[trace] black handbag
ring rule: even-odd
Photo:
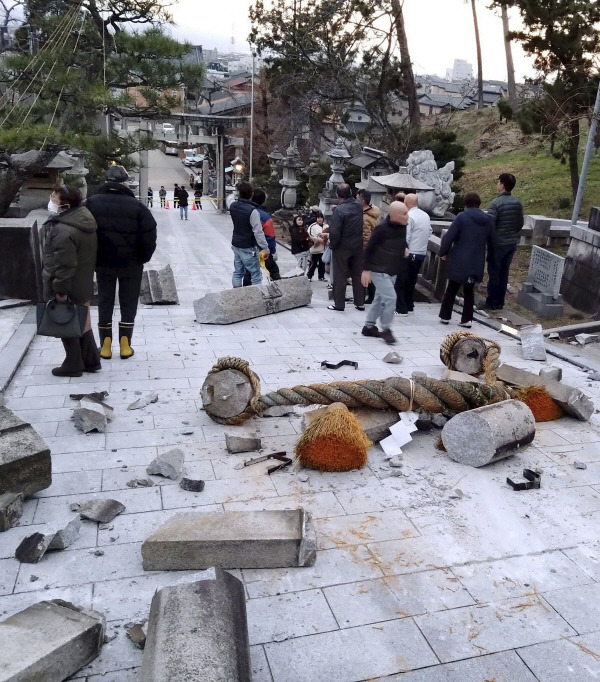
[[[87,306],[80,306],[73,303],[69,300],[64,303],[59,302],[54,299],[50,299],[47,303],[37,303],[36,307],[37,327],[37,334],[57,338],[79,338],[83,335],[83,331],[87,320],[88,310]]]

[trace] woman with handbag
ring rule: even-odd
[[[80,377],[83,371],[94,372],[101,368],[98,350],[91,327],[89,304],[93,291],[93,281],[97,248],[96,223],[91,213],[82,203],[82,196],[77,188],[70,186],[61,186],[51,193],[48,209],[51,215],[42,227],[44,300],[54,299],[59,303],[65,303],[70,300],[74,304],[87,307],[86,321],[80,338],[62,338],[66,356],[61,366],[51,370],[54,376]]]

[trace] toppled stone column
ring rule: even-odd
[[[99,613],[82,609],[61,600],[39,602],[8,618],[0,623],[0,680],[8,682],[24,682],[36,680],[47,682],[58,682],[68,678],[98,655],[103,644],[105,627],[104,617]]]
[[[158,304],[179,304],[179,300],[176,287],[174,275],[170,265],[166,265],[163,269],[159,270],[150,269],[143,271],[140,292],[140,302],[147,305]]]
[[[0,494],[0,532],[6,531],[16,525],[19,521],[23,513],[24,507],[24,501],[22,493],[9,493]]]
[[[475,467],[483,466],[514,454],[516,450],[531,443],[535,435],[535,419],[529,407],[523,402],[516,400],[508,400],[485,406],[458,414],[448,421],[442,431],[442,441],[449,456],[455,461]]]
[[[192,583],[167,587],[156,592],[152,600],[140,678],[146,682],[189,682],[193,680],[203,680],[207,682],[251,682],[251,669],[244,588],[240,580],[216,567],[208,571],[205,579]]]
[[[48,488],[52,482],[52,472],[50,451],[47,445],[30,424],[19,418],[16,414],[6,407],[0,405],[0,491],[22,492],[25,497]]]
[[[228,289],[220,292],[207,294],[202,298],[194,301],[194,309],[197,322],[212,324],[229,324],[266,315],[277,313],[286,310],[309,305],[312,297],[311,285],[305,275],[282,279],[266,284]]]
[[[523,387],[532,386],[543,386],[551,397],[563,410],[567,414],[583,421],[588,421],[594,412],[594,406],[591,400],[580,390],[547,378],[503,363],[497,370],[498,379],[510,385]]]
[[[302,509],[292,510],[258,511],[232,511],[221,513],[183,512],[173,516],[146,539],[142,546],[143,566],[145,570],[178,570],[203,569],[216,566],[222,568],[265,568],[300,567],[313,565],[316,559],[316,536],[310,514]]]

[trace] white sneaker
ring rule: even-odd
[[[395,315],[398,316],[403,317],[407,317],[408,315],[408,313],[403,313],[395,312]]]
[[[472,324],[470,321],[468,322],[459,322],[458,325],[459,326],[466,328],[471,328]]]
[[[447,320],[443,319],[440,317],[439,319],[440,323],[447,325],[449,324],[450,320]]]

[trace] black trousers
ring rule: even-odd
[[[463,287],[464,303],[461,322],[471,322],[473,318],[474,300],[474,283],[470,284],[458,282],[453,280],[449,280],[446,289],[441,305],[439,317],[444,320],[450,320],[456,296],[461,286]]]
[[[121,322],[133,324],[136,316],[143,269],[143,264],[134,264],[126,267],[119,267],[97,266],[96,270],[98,289],[98,310],[100,326],[111,326],[114,308],[116,287],[118,282]]]
[[[309,269],[307,273],[307,277],[311,280],[314,275],[316,268],[318,271],[318,279],[324,279],[325,275],[325,265],[322,261],[323,253],[313,253],[310,257],[310,265]]]
[[[408,258],[403,258],[401,270],[396,279],[395,288],[397,296],[396,311],[399,313],[405,314],[414,310],[414,292],[418,278],[419,273],[424,262],[425,256],[421,255],[410,254]]]
[[[492,252],[488,254],[488,293],[486,305],[493,308],[503,308],[508,284],[510,266],[516,250],[516,245],[510,245],[506,246],[496,246]]]
[[[361,244],[359,248],[352,251],[339,248],[332,251],[333,275],[333,298],[335,307],[341,310],[345,309],[345,302],[346,284],[349,276],[352,281],[354,305],[359,306],[364,306],[364,288],[361,283],[361,278],[363,266],[363,248]]]

